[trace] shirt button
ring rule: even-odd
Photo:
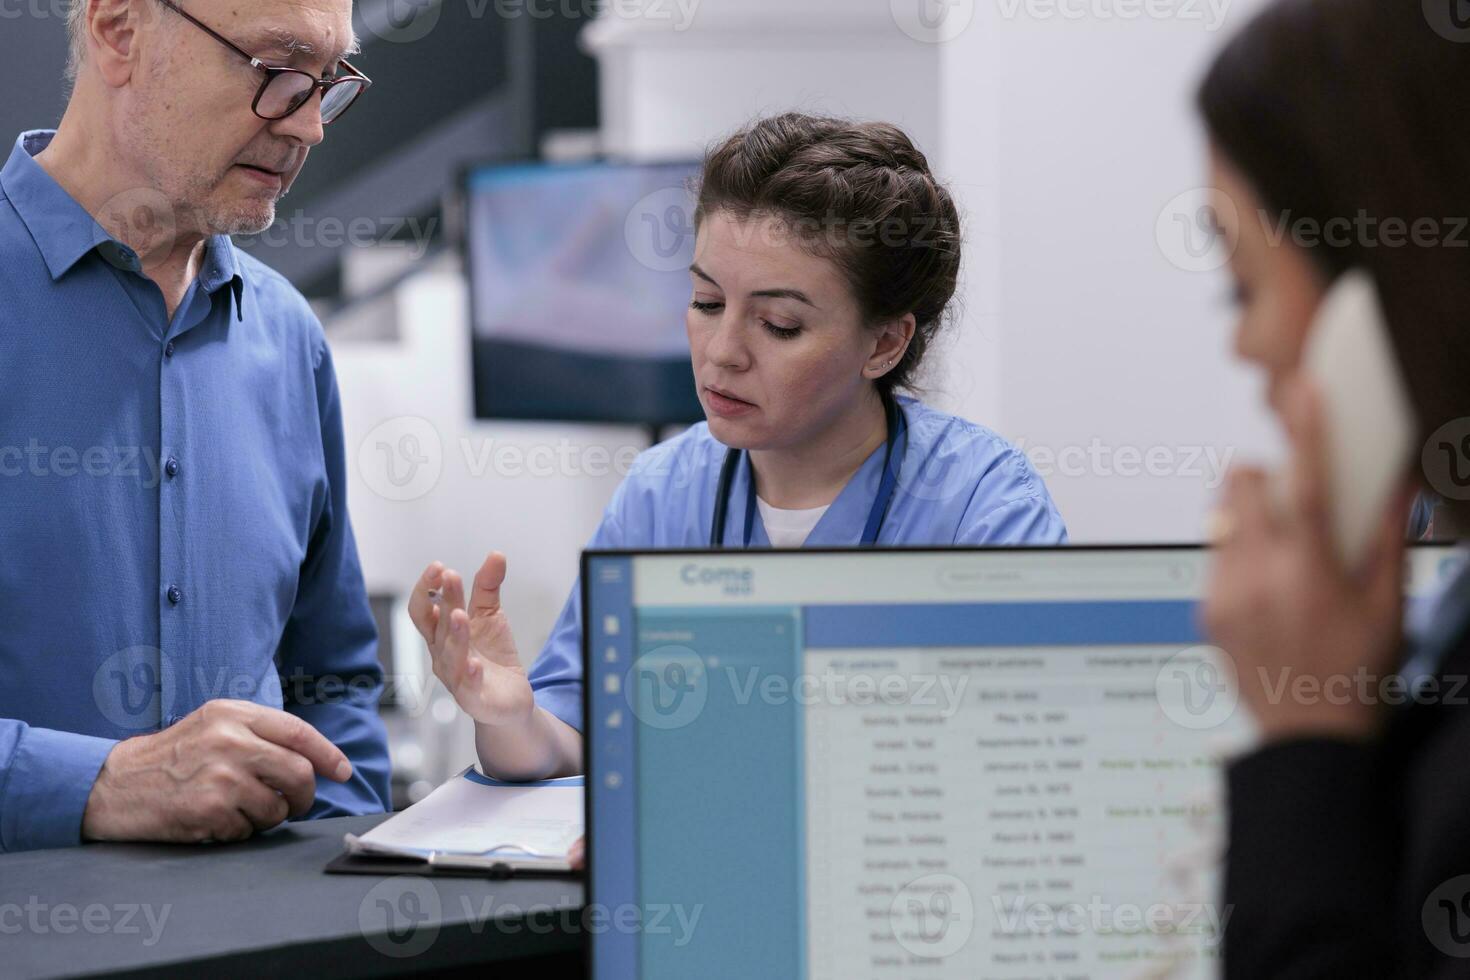
[[[175,585],[171,585],[167,591],[167,597],[170,603],[176,605],[182,600],[182,591]]]
[[[165,471],[168,477],[172,478],[176,476],[179,470],[180,465],[176,457],[170,456],[165,465]]]
[[[175,349],[175,345],[173,341],[169,341],[165,346],[164,353],[166,358],[170,358],[174,355]]]

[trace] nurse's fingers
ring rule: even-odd
[[[465,660],[469,656],[470,644],[470,622],[463,609],[452,609],[445,611],[441,618],[444,622],[444,642],[439,645],[439,651],[434,658],[445,683],[457,686],[462,678]]]
[[[412,589],[408,606],[409,615],[416,628],[427,643],[432,643],[435,625],[433,614],[435,605],[430,593],[435,592],[441,587],[444,568],[440,562],[434,561],[426,568]]]
[[[501,609],[500,591],[506,577],[507,563],[505,556],[497,551],[492,551],[488,556],[475,576],[470,600],[469,611],[472,616],[492,615]]]
[[[442,647],[447,637],[450,622],[449,615],[451,610],[462,606],[463,593],[462,582],[457,572],[449,568],[444,574],[437,607],[433,645],[436,649]]]

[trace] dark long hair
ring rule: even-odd
[[[1353,222],[1353,233],[1307,249],[1329,282],[1348,268],[1363,267],[1377,282],[1398,359],[1412,394],[1422,440],[1460,419],[1470,435],[1470,206],[1470,28],[1461,28],[1451,16],[1456,0],[1276,0],[1225,47],[1202,82],[1197,100],[1215,148],[1250,183],[1273,221],[1310,221],[1319,230],[1332,220]],[[1446,490],[1429,472],[1430,485]]]

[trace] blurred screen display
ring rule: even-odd
[[[472,172],[468,180],[468,261],[473,309],[475,400],[478,417],[678,424],[703,419],[690,370],[685,314],[691,294],[688,267],[693,258],[692,182],[699,165],[691,163],[638,165],[597,163],[573,165],[538,164],[489,166]]]

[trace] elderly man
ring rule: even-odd
[[[341,412],[330,352],[308,304],[281,276],[234,249],[228,235],[262,231],[328,125],[370,84],[343,59],[354,46],[350,0],[76,0],[71,16],[73,96],[58,130],[23,133],[0,174],[0,850],[66,846],[86,840],[234,841],[291,818],[380,812],[388,801],[388,756],[375,704],[382,684],[373,625],[348,516]]]

